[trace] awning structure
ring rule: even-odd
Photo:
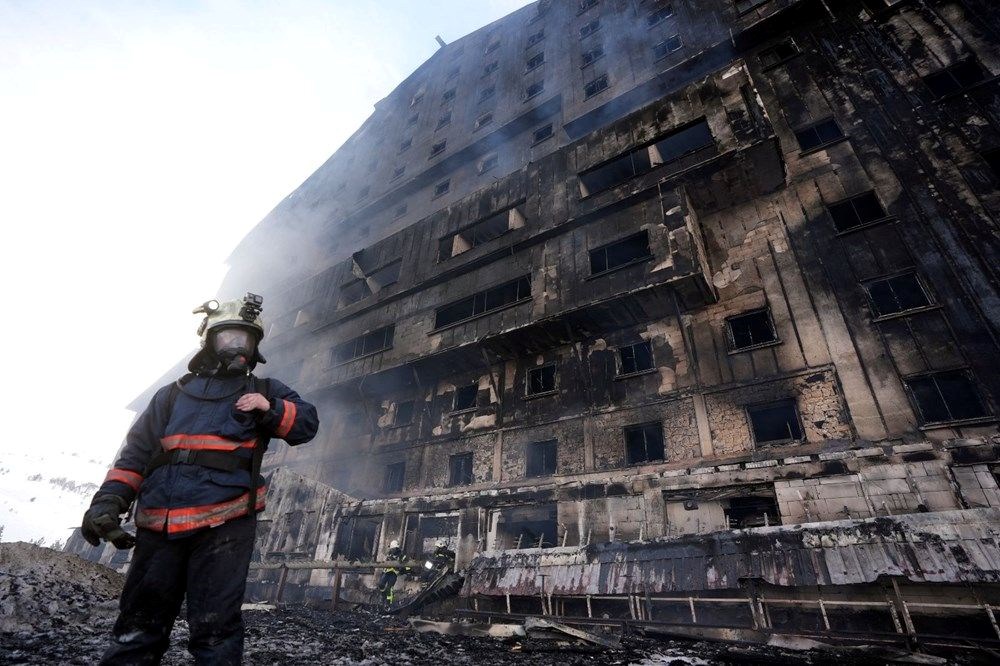
[[[758,528],[647,542],[597,544],[580,548],[527,549],[482,553],[471,562],[462,595],[616,595],[740,589],[741,581],[756,580],[783,587],[866,584],[884,577],[898,577],[917,583],[1000,583],[1000,509],[974,509],[795,525]]]

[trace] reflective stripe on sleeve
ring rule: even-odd
[[[108,473],[104,482],[114,481],[124,483],[137,492],[143,480],[142,475],[134,471],[121,468],[113,468]]]
[[[280,422],[275,431],[275,436],[282,438],[288,434],[293,426],[297,412],[297,408],[294,402],[289,401],[282,399],[283,407],[283,414]]]

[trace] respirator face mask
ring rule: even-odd
[[[256,345],[256,335],[247,329],[239,327],[223,328],[213,332],[212,339],[213,352],[227,372],[242,373],[247,372],[254,357]]]

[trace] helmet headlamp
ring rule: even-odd
[[[213,299],[207,301],[196,308],[191,312],[194,314],[210,314],[217,311],[219,309],[220,305],[219,301]]]

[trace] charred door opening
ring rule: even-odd
[[[371,560],[374,556],[375,548],[382,520],[382,516],[355,516],[343,520],[338,529],[334,555],[343,557],[349,560]]]
[[[407,516],[406,529],[404,548],[407,555],[415,559],[419,559],[432,553],[438,540],[444,541],[448,548],[452,550],[457,550],[460,520],[458,513],[436,513],[432,514],[411,514]]]
[[[495,534],[493,548],[499,550],[533,548],[548,548],[558,545],[558,532],[557,505],[552,503],[526,507],[513,507],[501,509],[494,513]]]

